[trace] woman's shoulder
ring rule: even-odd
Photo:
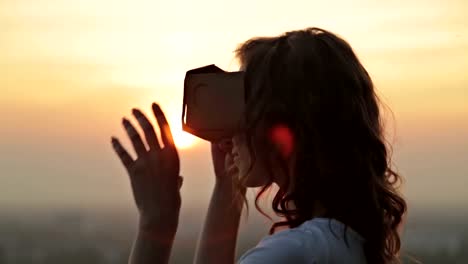
[[[321,230],[313,227],[313,225],[307,224],[308,221],[296,228],[282,230],[267,236],[260,241],[257,246],[247,251],[239,260],[239,264],[272,263],[296,263],[300,264],[319,263],[327,263],[322,261],[325,255],[327,243]]]
[[[295,228],[283,230],[262,239],[256,247],[246,252],[239,261],[242,264],[265,263],[331,263],[330,256],[336,255],[337,251],[342,251],[343,247],[338,244],[344,243],[343,238],[344,224],[332,219],[321,218],[317,218],[305,222],[301,225]],[[360,236],[352,230],[347,230],[347,235],[349,234],[348,242],[353,244],[362,242]]]
[[[316,263],[366,263],[363,245],[365,241],[361,235],[351,228],[338,220],[327,218],[315,218],[305,222],[295,230],[300,230],[304,235],[302,240],[305,248],[309,248],[314,256],[319,256],[320,261]]]
[[[360,235],[350,227],[339,221],[331,218],[315,218],[305,222],[295,229],[304,233],[310,234],[313,236],[306,236],[311,239],[312,237],[316,239],[321,238],[323,242],[328,241],[326,242],[331,243],[334,241],[339,241],[350,240],[353,242],[361,243],[365,241],[364,240],[361,235]]]

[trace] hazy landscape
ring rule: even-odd
[[[13,213],[0,219],[0,264],[52,264],[65,263],[110,264],[127,263],[129,253],[136,226],[132,211],[110,212],[88,212],[68,210],[69,211]],[[435,263],[460,264],[468,262],[468,215],[462,211],[454,212],[441,211],[420,213],[409,218],[405,228],[405,234],[403,240],[403,257],[404,263],[417,263],[413,259],[429,264]],[[193,217],[193,212],[186,212],[181,221],[174,248],[171,263],[191,263],[201,223],[201,217]],[[244,224],[241,230],[238,248],[238,255],[254,245],[265,234],[268,226],[265,221],[260,220],[258,215],[252,214],[249,224]]]

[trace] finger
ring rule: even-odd
[[[211,143],[211,149],[212,157],[215,158],[216,158],[223,155],[224,154],[217,143]]]
[[[121,161],[127,170],[128,170],[131,165],[134,161],[132,157],[130,155],[121,144],[117,138],[113,137],[112,136],[111,142],[114,150],[119,157]]]
[[[221,151],[230,153],[232,149],[233,145],[232,140],[230,139],[224,139],[217,143],[218,147]]]
[[[230,176],[231,177],[238,177],[239,173],[239,170],[237,166],[233,165],[230,167],[226,168],[226,175]]]
[[[182,186],[183,182],[183,177],[182,176],[178,176],[178,189],[180,190]]]
[[[234,177],[239,174],[239,168],[233,163],[229,163],[231,164],[226,164],[225,171],[226,171],[226,175],[231,176],[229,177]]]
[[[133,109],[132,112],[133,114],[136,118],[143,130],[145,135],[146,140],[150,149],[154,149],[158,150],[162,148],[160,146],[153,126],[147,118],[141,111],[137,109]]]
[[[165,116],[159,105],[155,103],[153,103],[152,108],[154,114],[160,128],[161,136],[162,141],[165,147],[169,147],[173,148],[174,147],[174,143],[171,131],[169,125]]]
[[[143,156],[146,152],[146,148],[139,134],[135,128],[130,122],[130,121],[125,118],[122,120],[124,128],[125,128],[134,148],[138,157]]]
[[[225,168],[228,168],[234,165],[234,161],[233,156],[231,153],[226,153],[224,162]]]

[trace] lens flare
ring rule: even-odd
[[[281,124],[280,124],[273,126],[270,132],[270,137],[272,141],[278,148],[281,154],[284,158],[289,158],[293,151],[294,147],[294,136],[291,129],[288,126]]]

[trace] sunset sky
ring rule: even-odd
[[[468,207],[468,52],[468,0],[383,1],[309,0],[297,1],[246,0],[230,1],[202,0],[195,1],[121,0],[0,0],[0,121],[0,207],[69,207],[132,206],[132,197],[125,173],[110,147],[110,136],[117,135],[129,146],[119,122],[123,116],[130,117],[131,107],[137,107],[150,114],[151,102],[160,102],[173,126],[177,141],[186,136],[195,141],[193,147],[181,149],[182,173],[185,177],[183,192],[184,206],[191,207],[206,206],[213,180],[207,143],[179,132],[184,73],[188,69],[214,63],[227,70],[236,70],[238,66],[233,51],[238,44],[254,36],[271,36],[290,30],[316,26],[338,33],[350,43],[371,75],[381,96],[393,112],[395,122],[389,126],[390,141],[394,143],[394,163],[405,178],[404,192],[413,207]]]

